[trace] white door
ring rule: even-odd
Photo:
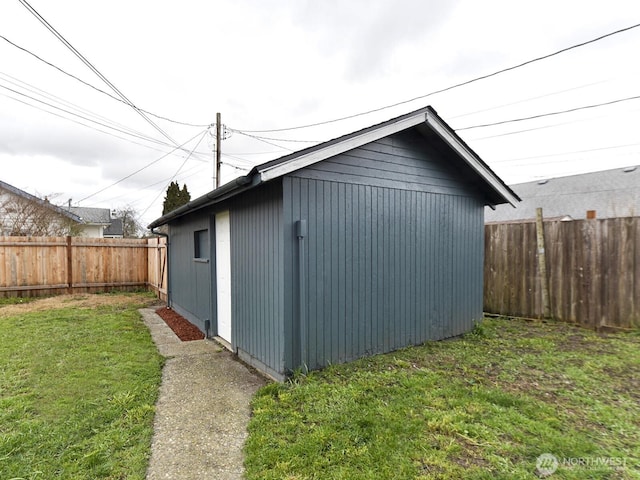
[[[231,343],[231,261],[230,238],[230,213],[227,211],[216,214],[215,219],[216,255],[216,274],[217,296],[217,326],[218,336]]]

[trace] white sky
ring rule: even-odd
[[[339,118],[411,99],[639,23],[640,3],[636,0],[539,0],[535,1],[493,0],[324,0],[109,1],[29,0],[30,4],[138,108],[175,120],[202,125],[212,124],[218,111],[227,128],[242,131],[286,128]],[[160,216],[165,190],[172,178],[187,184],[193,199],[213,189],[213,140],[203,127],[183,126],[148,116],[176,141],[190,151],[202,137],[196,155],[185,161],[186,152],[168,154],[167,140],[130,107],[92,89],[50,67],[0,38],[0,179],[33,194],[48,195],[57,203],[112,208],[131,206],[141,213],[144,226]],[[370,114],[313,128],[254,134],[276,139],[324,141],[431,104],[445,121],[509,184],[537,179],[640,164],[640,99],[567,114],[485,128],[463,129],[471,126],[535,115],[640,95],[640,27],[476,83]],[[116,95],[38,21],[18,0],[0,0],[0,35],[100,89]],[[249,167],[313,144],[269,139],[289,151],[235,132],[223,142],[223,183],[246,171]],[[154,161],[159,161],[115,186],[111,185]],[[136,138],[121,131],[135,131]]]

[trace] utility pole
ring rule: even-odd
[[[220,184],[221,157],[221,127],[222,129],[221,120],[221,114],[218,112],[216,115],[216,144],[215,167],[215,188],[219,188]]]

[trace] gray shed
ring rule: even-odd
[[[485,205],[515,204],[519,199],[429,106],[425,108],[254,167],[249,173],[155,220],[148,228],[169,225],[169,305],[211,337],[221,337],[241,359],[280,381],[297,368],[314,369],[433,340],[456,336],[468,332],[483,315],[483,226]]]

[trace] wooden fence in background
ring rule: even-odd
[[[579,324],[589,328],[640,328],[640,217],[610,219],[543,222],[551,315],[555,319]],[[537,263],[536,223],[519,223],[487,224],[485,230],[484,307],[486,312],[504,315],[540,318],[543,314],[540,270]]]
[[[18,296],[22,297],[52,295],[63,293],[86,293],[114,290],[129,290],[147,288],[154,290],[160,298],[166,300],[167,271],[166,266],[166,245],[164,239],[113,239],[74,237],[0,237],[0,296]]]

